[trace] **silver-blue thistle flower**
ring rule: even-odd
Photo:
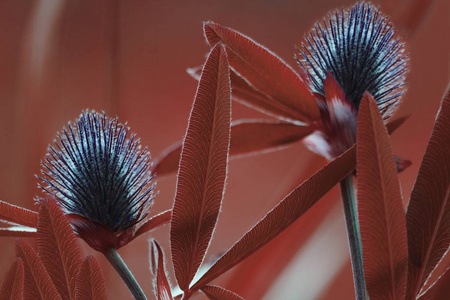
[[[42,163],[42,174],[40,178],[43,182],[40,187],[59,201],[68,214],[76,214],[105,226],[114,232],[119,233],[135,225],[146,217],[152,204],[154,184],[150,184],[153,177],[150,172],[150,154],[146,148],[142,148],[139,140],[134,133],[128,136],[129,129],[126,124],[119,123],[117,118],[111,119],[102,114],[86,110],[80,116],[73,124],[69,122],[68,126],[58,133],[53,145],[49,146],[47,155]]]
[[[402,94],[409,61],[406,53],[404,44],[398,36],[394,27],[387,17],[383,16],[379,10],[370,3],[360,2],[348,10],[335,11],[321,22],[316,23],[309,33],[305,35],[305,40],[298,49],[299,53],[298,60],[302,68],[306,72],[312,90],[317,93],[325,95],[323,83],[329,71],[331,73],[355,108],[358,109],[363,93],[367,91],[373,96],[385,118],[391,115]]]

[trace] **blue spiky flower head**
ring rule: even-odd
[[[139,140],[135,134],[128,135],[129,129],[126,124],[119,123],[117,118],[112,119],[93,111],[85,110],[74,123],[69,123],[67,127],[58,133],[53,145],[49,146],[47,155],[42,163],[41,178],[42,182],[39,186],[46,192],[57,199],[70,217],[72,225],[81,237],[85,239],[93,248],[118,248],[121,234],[129,235],[129,231],[146,217],[152,204],[154,186],[151,182],[153,177],[150,172],[150,155],[146,148],[142,148]]]
[[[356,128],[356,117],[360,102],[365,92],[369,93],[376,101],[384,119],[389,118],[395,110],[404,91],[405,79],[408,69],[409,60],[405,50],[405,46],[389,19],[380,12],[378,8],[369,3],[359,2],[349,9],[335,10],[320,22],[317,22],[305,37],[303,42],[298,49],[297,59],[304,75],[304,79],[308,82],[311,90],[318,95],[320,108],[327,127],[322,134],[323,144],[336,148],[330,150],[326,157],[332,159],[341,153],[355,142],[356,133],[339,133],[348,137],[348,141],[336,141],[335,132],[344,129],[350,131]],[[315,135],[313,144],[320,143]],[[342,96],[337,96],[342,92]]]

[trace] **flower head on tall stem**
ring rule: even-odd
[[[49,146],[47,155],[42,163],[41,188],[46,192],[57,199],[66,212],[75,230],[90,246],[99,251],[104,252],[110,249],[117,249],[128,243],[132,238],[137,227],[148,215],[152,202],[155,184],[151,184],[153,177],[150,172],[150,155],[146,148],[142,148],[139,140],[135,134],[128,135],[129,129],[126,125],[119,123],[117,118],[112,119],[93,111],[85,110],[74,123],[69,123],[67,127],[58,133],[53,145]]]
[[[303,78],[315,95],[321,112],[322,127],[307,139],[307,143],[312,150],[323,155],[328,159],[332,159],[339,155],[356,142],[356,117],[363,94],[367,92],[374,98],[385,120],[389,118],[395,110],[404,91],[405,79],[408,69],[408,58],[404,45],[389,19],[370,3],[361,2],[347,10],[337,10],[322,21],[315,24],[298,49],[297,59],[303,71]]]

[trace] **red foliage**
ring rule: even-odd
[[[377,106],[371,95],[366,92],[361,103],[358,119],[357,142],[357,183],[358,214],[363,250],[363,260],[367,291],[371,299],[404,299],[406,289],[407,255],[406,228],[405,213],[402,200],[397,172],[388,135]]]
[[[256,119],[244,120],[242,119],[231,123],[231,138],[229,154],[231,158],[243,155],[260,153],[264,151],[271,151],[276,150],[291,143],[299,141],[314,131],[310,126],[304,126],[278,120],[260,120]],[[161,175],[177,170],[181,152],[182,143],[179,142],[162,154],[154,166],[154,171]]]
[[[199,289],[243,260],[269,242],[277,236],[289,226],[319,200],[327,192],[355,168],[355,147],[353,147],[323,168],[295,189],[287,196],[249,231],[210,268],[193,286],[192,290]]]
[[[450,96],[448,91],[444,99],[411,196],[406,216],[401,201],[401,194],[394,162],[398,171],[410,166],[410,161],[392,155],[389,139],[377,109],[367,94],[361,106],[357,150],[353,148],[322,169],[296,188],[218,259],[189,290],[191,282],[201,266],[212,239],[224,195],[228,157],[274,149],[301,140],[316,130],[321,118],[317,103],[344,97],[334,82],[325,85],[325,97],[311,93],[302,75],[297,73],[277,55],[241,33],[209,21],[204,26],[205,36],[213,49],[200,77],[198,69],[191,69],[191,74],[199,77],[200,82],[184,142],[176,145],[154,166],[160,175],[180,167],[173,210],[168,210],[118,235],[112,234],[92,222],[86,232],[91,232],[92,247],[99,235],[109,235],[111,243],[106,245],[120,248],[139,236],[163,224],[171,222],[171,250],[176,279],[186,299],[199,289],[211,299],[244,299],[227,289],[208,284],[213,280],[257,251],[256,259],[283,255],[281,238],[275,241],[263,250],[259,250],[288,228],[342,178],[353,170],[357,151],[358,204],[364,255],[364,269],[370,299],[405,299],[415,299],[420,295],[425,299],[447,299],[449,274],[450,216],[449,210],[450,178]],[[37,252],[25,241],[17,241],[17,259],[5,275],[0,291],[0,299],[106,299],[106,287],[100,266],[91,255],[84,260],[69,222],[55,202],[43,202],[38,213],[0,201],[0,220],[37,229],[37,233],[21,227],[0,228],[0,236],[37,237]],[[53,106],[41,105],[50,111],[45,115],[37,112],[40,101],[10,101],[2,111],[15,111],[21,107],[26,111],[3,116],[7,123],[12,120],[18,132],[24,136],[28,150],[21,152],[7,164],[5,179],[11,170],[29,175],[35,172],[27,168],[40,154],[35,150],[45,135],[23,129],[37,121],[57,122],[56,112],[61,108],[57,99]],[[127,47],[118,47],[117,31],[127,38],[124,42],[134,41],[129,35],[128,22],[118,22],[120,13],[131,19],[121,7],[138,14],[127,5],[111,2],[111,27],[113,44],[111,91],[104,92],[114,100],[107,106],[116,113],[129,113],[119,101],[122,96],[133,103],[135,85],[127,91],[129,81],[150,82],[153,89],[157,86],[159,73],[149,79],[140,74],[119,85],[119,81],[129,77],[117,73],[131,53],[134,57],[139,51],[125,51]],[[19,74],[5,76],[7,85],[28,87],[25,92],[9,91],[5,95],[18,95],[16,100],[28,94],[31,100],[38,100],[54,93],[54,86],[43,92],[44,81],[33,81],[41,76],[64,91],[66,85],[72,85],[72,76],[63,80],[45,77],[45,67],[48,62],[58,65],[49,56],[35,62],[30,54],[30,67],[25,63]],[[390,8],[394,22],[411,36],[431,2],[414,0],[406,6],[397,1],[384,1],[383,6]],[[172,299],[172,293],[164,267],[163,250],[153,241],[150,257],[154,271],[157,299]],[[230,85],[233,98],[274,117],[278,120],[239,120],[232,123],[230,141]],[[13,173],[4,186],[18,179],[11,194],[26,195],[31,200],[29,184]],[[75,4],[68,4],[64,9],[53,7],[54,11],[63,11],[72,17],[77,15]],[[284,265],[303,243],[299,240],[280,261]],[[281,270],[277,270],[258,283],[272,283]],[[239,268],[231,280],[244,280],[242,274],[250,274]],[[71,43],[60,48],[78,54],[73,46],[86,43]],[[390,133],[402,123],[401,119],[386,125]],[[139,101],[139,113],[148,114],[148,107]],[[425,89],[427,95],[436,94],[436,85]],[[20,78],[26,84],[11,84],[10,78]],[[321,212],[312,216],[318,224],[325,213]],[[47,37],[61,36],[67,39],[67,34],[55,34],[49,30]],[[104,90],[97,79],[91,82],[96,89]],[[73,224],[86,221],[72,215]],[[422,116],[418,115],[413,123],[422,125]],[[57,77],[65,73],[52,65]],[[66,27],[70,28],[71,21],[62,18]],[[13,17],[0,20],[11,24]],[[178,50],[182,41],[177,40],[174,44]],[[11,157],[2,148],[2,157]],[[33,39],[33,29],[25,32]],[[11,47],[7,52],[23,52]],[[420,77],[412,77],[411,87]],[[287,237],[301,239],[291,232]],[[417,109],[426,106],[416,101]],[[104,244],[96,250],[106,251]],[[260,296],[270,287],[264,286]],[[24,53],[34,52],[23,47]],[[87,97],[88,101],[102,97]],[[160,62],[166,70],[167,62]],[[105,57],[103,48],[99,57]],[[18,182],[26,188],[17,188]],[[240,204],[232,209],[242,209]],[[261,267],[271,266],[262,262]],[[420,39],[412,42],[420,45]],[[17,147],[7,151],[14,153]]]
[[[209,299],[214,300],[243,300],[245,299],[236,294],[226,289],[217,286],[205,285],[201,290],[207,295]]]
[[[226,47],[231,67],[248,81],[253,86],[268,97],[269,101],[260,104],[253,102],[252,104],[264,107],[269,106],[271,112],[276,112],[283,116],[294,120],[309,121],[313,121],[319,119],[320,115],[314,97],[297,73],[272,52],[249,38],[238,32],[212,22],[203,23],[205,36],[211,47],[219,43],[223,43]]]
[[[37,239],[38,247],[38,254],[57,289],[62,299],[72,299],[75,295],[75,283],[78,270],[82,262],[82,253],[75,235],[72,228],[55,200],[49,200],[42,203],[40,207],[39,215]]]
[[[29,244],[24,241],[18,240],[16,246],[16,251],[17,257],[23,259],[25,266],[24,289],[24,299],[42,299],[44,300],[49,299],[62,299],[50,277],[42,261],[34,249]]]
[[[188,291],[189,285],[203,260],[216,224],[223,196],[227,170],[228,155],[230,139],[231,99],[227,56],[223,47],[219,44],[212,49],[203,69],[196,96],[189,120],[187,131],[183,144],[178,175],[177,188],[173,209],[170,234],[172,258],[176,277],[180,288],[184,291]]]
[[[450,86],[445,95],[430,138],[411,196],[406,215],[408,234],[409,264],[408,277],[407,299],[413,299],[419,294],[423,285],[432,271],[449,247],[450,243],[450,140],[449,126],[450,122]]]
[[[164,256],[160,246],[157,242],[153,240],[150,245],[151,249],[150,257],[151,261],[152,272],[154,276],[155,295],[158,300],[173,300],[172,294],[171,292],[171,288],[168,282],[164,266],[165,266],[164,261]]]
[[[107,300],[106,286],[104,281],[104,277],[100,266],[94,257],[90,256],[87,256],[79,268],[75,283],[75,300],[93,299],[98,300]]]

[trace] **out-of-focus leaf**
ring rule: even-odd
[[[256,90],[262,93],[271,99],[272,103],[266,102],[261,105],[267,109],[269,104],[274,108],[273,112],[277,114],[284,112],[283,116],[295,120],[306,121],[306,122],[320,119],[320,113],[314,97],[310,91],[297,73],[281,59],[269,50],[251,39],[236,31],[212,22],[205,22],[204,27],[205,36],[211,47],[221,42],[226,46],[231,67],[239,74],[247,80]]]
[[[209,299],[214,300],[243,300],[245,299],[236,294],[228,290],[221,287],[209,285],[205,285],[201,290],[207,295]]]
[[[394,119],[396,120],[389,121],[386,125],[387,130],[389,134],[391,134],[401,126],[410,116],[408,115],[406,116],[401,117]]]
[[[231,131],[231,136],[230,155],[237,155],[266,150],[272,150],[300,140],[313,132],[312,128],[308,126],[295,125],[291,123],[281,121],[261,120],[239,120],[234,122]]]
[[[18,239],[16,246],[16,255],[23,260],[25,268],[24,269],[25,276],[24,277],[24,299],[41,299],[45,300],[49,299],[60,300],[61,298],[46,269],[45,268],[43,263],[31,246],[24,241]]]
[[[145,233],[165,224],[169,223],[171,219],[172,212],[170,209],[159,214],[154,216],[146,221],[143,225],[139,227],[134,236],[133,239]]]
[[[36,212],[17,206],[8,203],[0,200],[0,221],[21,225],[29,227],[37,227],[38,214]]]
[[[232,123],[231,130],[230,156],[234,157],[247,154],[256,154],[262,151],[271,151],[300,140],[313,132],[313,127],[297,125],[291,123],[277,120],[257,120],[259,119],[247,120],[236,120]],[[181,143],[177,143],[178,147],[172,147],[163,153],[154,166],[154,169],[159,175],[174,171],[178,165],[179,158],[181,151]]]
[[[75,291],[75,300],[106,300],[107,296],[106,287],[103,274],[100,266],[96,260],[93,256],[87,256],[80,267],[76,278]]]
[[[178,170],[181,151],[182,145],[182,141],[178,141],[163,151],[154,161],[151,168],[151,172],[159,176],[167,174]]]
[[[277,117],[285,118],[290,116],[291,119],[295,117],[286,112],[285,108],[274,105],[274,101],[269,97],[256,89],[246,80],[243,78],[232,69],[230,69],[230,75],[232,91],[232,96],[233,100],[240,102],[242,104],[266,114]],[[197,66],[199,67],[190,68],[186,71],[195,79],[199,80],[201,72],[201,66]]]
[[[450,244],[450,203],[449,199],[450,187],[450,88],[448,88],[440,108],[417,178],[412,191],[407,211],[407,221],[409,260],[407,299],[415,299],[430,274],[447,250]]]
[[[433,0],[410,0],[406,6],[402,0],[385,0],[382,4],[383,7],[386,6],[388,14],[392,16],[393,21],[397,28],[399,28],[403,36],[407,38],[411,37],[415,32],[417,28],[422,21],[432,5]]]
[[[366,92],[361,102],[358,118],[357,137],[357,195],[358,215],[363,251],[363,261],[366,286],[370,299],[405,299],[407,268],[407,245],[405,216],[396,167],[388,134],[376,103],[372,96]]]
[[[75,235],[72,228],[63,212],[55,200],[51,199],[40,204],[39,217],[37,234],[38,254],[48,272],[62,299],[72,299],[75,295],[75,283],[79,268],[82,262],[82,253]]]
[[[0,228],[0,236],[11,237],[36,237],[36,230],[37,229],[28,227],[20,226],[15,226],[11,227],[5,228]]]
[[[327,192],[355,168],[355,146],[354,146],[324,167],[296,188],[250,230],[210,268],[191,289],[194,290],[199,289],[246,258],[276,237],[302,215],[322,197]]]
[[[204,67],[191,113],[186,135],[183,144],[178,175],[177,188],[172,214],[170,235],[172,258],[177,281],[182,291],[187,291],[190,283],[202,262],[216,224],[223,196],[226,177],[230,137],[231,102],[229,74],[226,52],[223,46],[219,44],[212,49]]]
[[[166,273],[164,267],[164,258],[163,253],[158,243],[154,240],[151,241],[150,249],[151,253],[150,252],[151,266],[152,272],[154,276],[154,280],[155,294],[158,300],[173,300],[170,286],[167,279]]]

